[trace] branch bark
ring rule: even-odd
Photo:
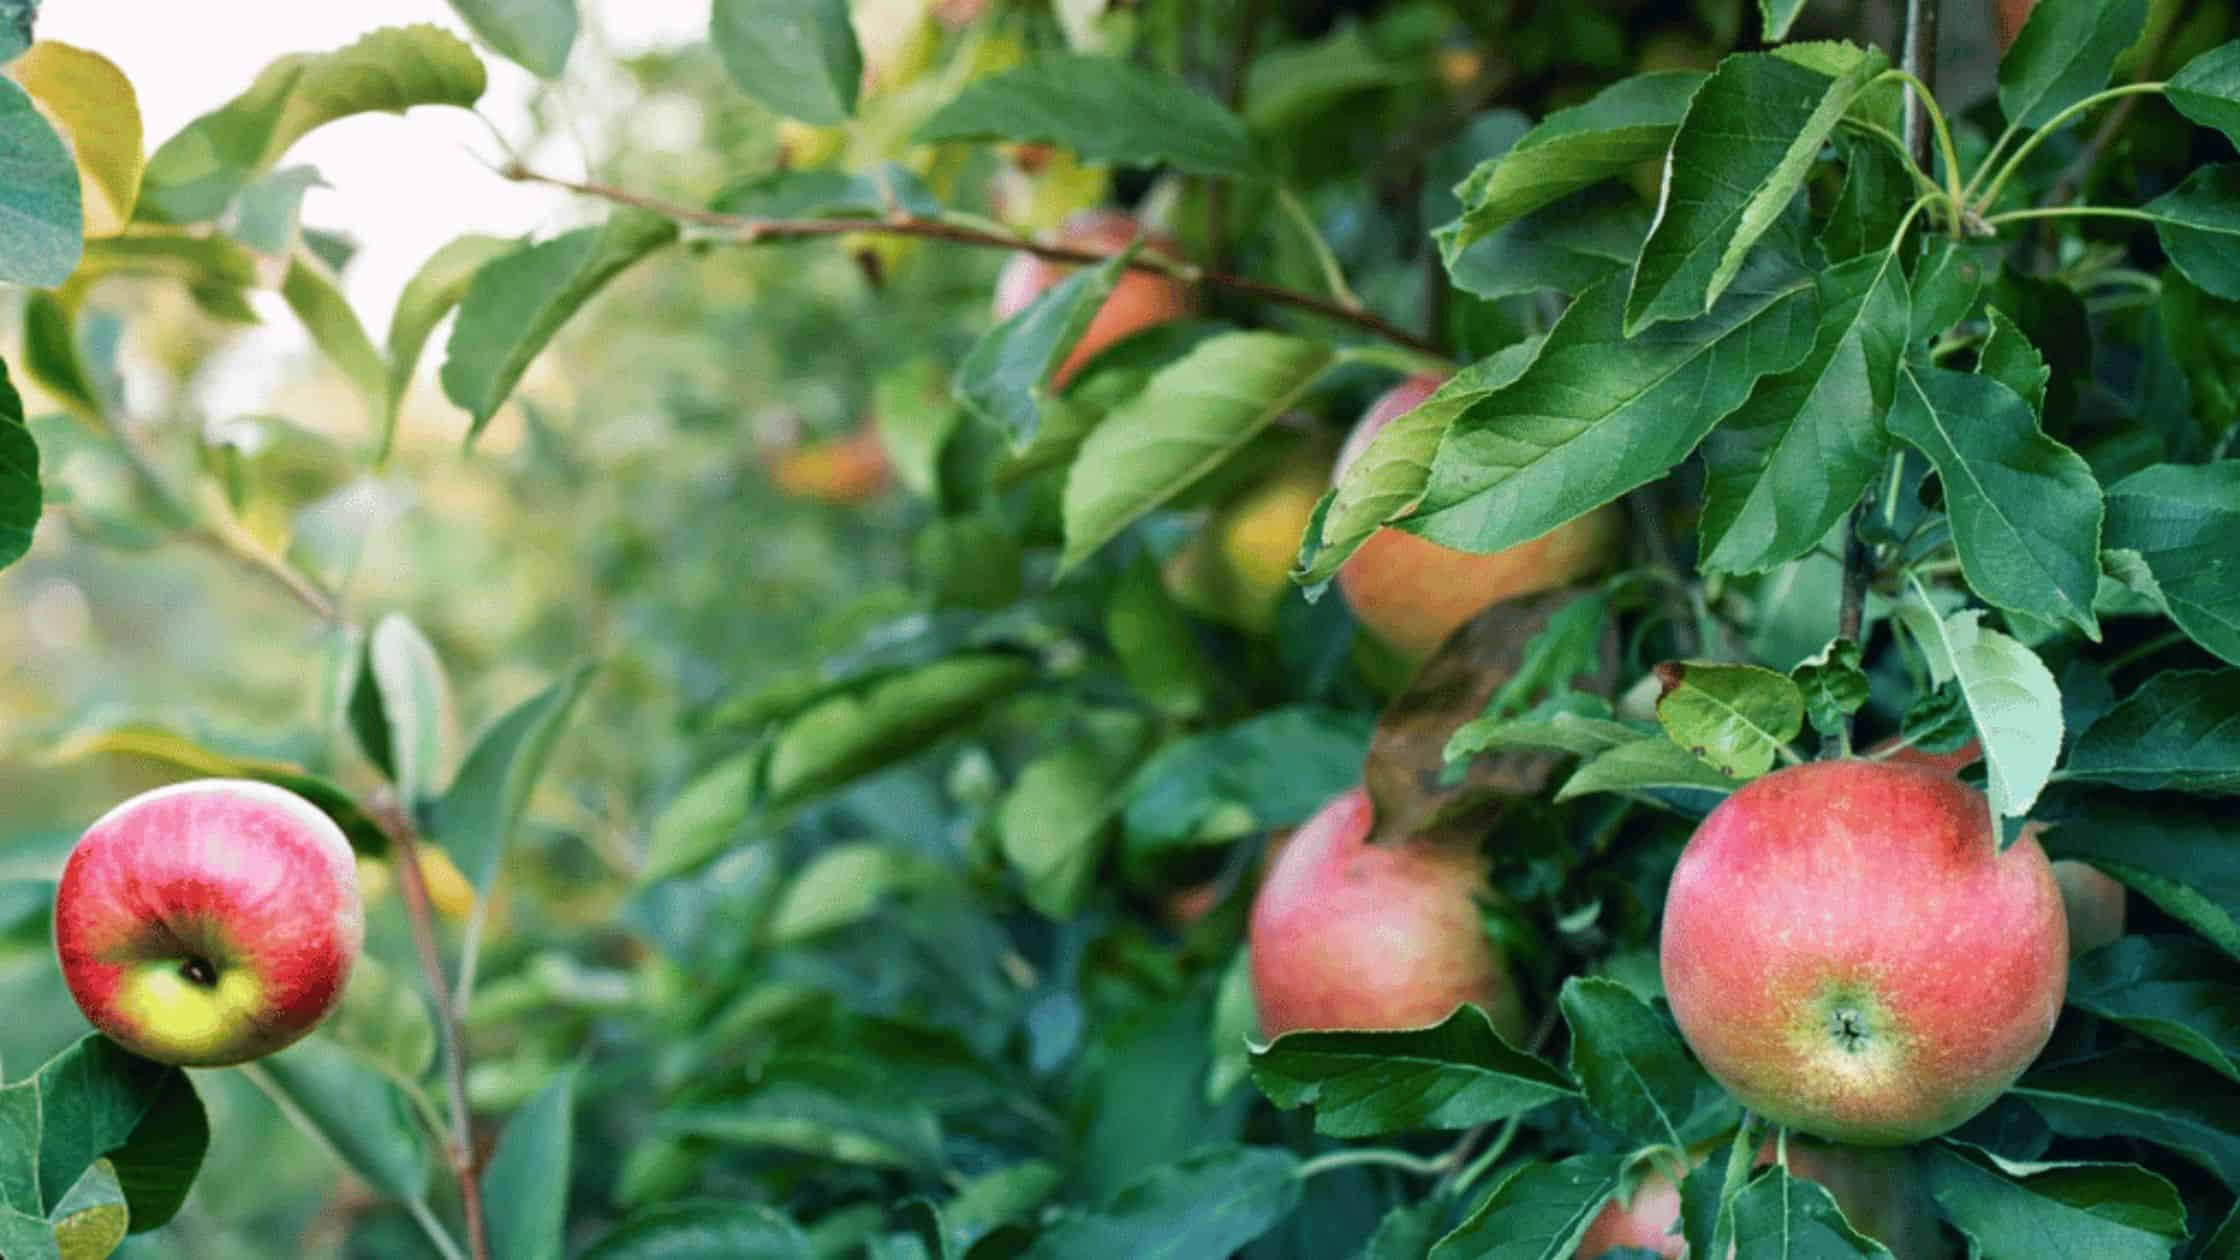
[[[517,165],[500,172],[508,179],[562,188],[578,194],[627,205],[724,233],[740,245],[828,236],[867,235],[901,236],[1027,253],[1053,261],[1085,265],[1104,262],[1115,253],[1041,243],[975,227],[898,212],[883,218],[772,219],[735,215],[678,204],[602,184],[573,181],[543,174]],[[1131,262],[1131,269],[1163,274],[1194,285],[1222,289],[1354,326],[1388,341],[1430,355],[1444,357],[1438,346],[1360,307],[1225,272],[1184,266],[1151,251],[1143,251]]]

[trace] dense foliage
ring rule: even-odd
[[[1661,1201],[1694,1256],[2240,1257],[2240,485],[2240,14],[2215,0],[1989,3],[1052,0],[715,0],[705,42],[616,60],[573,0],[452,0],[477,43],[421,25],[279,60],[175,136],[143,138],[130,84],[99,52],[35,40],[35,3],[0,0],[0,281],[8,284],[0,408],[0,1215],[0,1256],[589,1256],[1564,1258],[1611,1212]],[[1817,757],[1945,756],[1987,801],[1983,845],[2083,863],[2127,888],[2128,924],[2070,962],[2061,1018],[2028,1072],[1959,1128],[1855,1166],[1745,1110],[1698,1062],[1666,1003],[1657,936],[1673,867],[1702,818],[1746,783]],[[310,799],[349,837],[369,901],[366,950],[338,1012],[309,1040],[243,1068],[182,1072],[90,1035],[56,972],[50,918],[61,861],[88,822],[131,791],[190,776],[262,779]],[[1380,844],[1436,843],[1489,864],[1471,949],[1495,948],[1511,992],[1425,1027],[1261,1035],[1275,961],[1245,949],[1250,906],[1283,836],[1365,784]],[[491,177],[573,189],[581,224],[528,241],[464,235],[426,261],[377,341],[337,282],[377,223],[305,223],[301,136],[355,114],[474,109],[495,55],[542,76],[534,135],[492,135]],[[300,320],[323,362],[248,416],[214,406],[244,325]],[[1403,539],[1526,558],[1511,576],[1364,578]],[[1410,945],[1350,957],[1343,983],[1374,990]],[[1412,377],[1418,391],[1337,457],[1372,400]],[[1870,1164],[1909,1188],[1882,1213],[1848,1176]]]

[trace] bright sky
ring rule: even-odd
[[[345,283],[360,317],[377,340],[384,336],[396,295],[427,255],[456,235],[471,231],[510,236],[570,221],[567,194],[499,180],[482,162],[495,159],[495,146],[485,126],[463,111],[427,107],[404,117],[379,113],[345,120],[320,129],[292,148],[283,162],[316,166],[330,187],[312,189],[305,202],[306,224],[348,230],[361,244]],[[313,0],[226,0],[220,5],[123,0],[45,0],[35,33],[102,53],[120,66],[135,87],[150,150],[188,121],[239,93],[275,56],[341,47],[376,26],[426,22],[468,34],[444,0],[379,0],[379,4]],[[705,37],[709,5],[703,0],[585,0],[585,36],[579,38],[565,83],[593,79],[613,54]],[[525,134],[531,76],[484,48],[490,86],[481,108],[516,139]],[[252,340],[263,356],[293,353],[309,345],[274,295]],[[539,164],[563,170],[574,158],[540,153]],[[595,23],[606,51],[587,47]],[[241,406],[256,406],[254,398],[227,399]],[[270,383],[241,382],[253,392]]]

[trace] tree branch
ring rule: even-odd
[[[474,1152],[472,1118],[465,1091],[466,1053],[461,1022],[453,1007],[435,933],[434,916],[421,867],[415,827],[398,801],[387,796],[372,803],[369,812],[387,834],[418,958],[436,1010],[436,1024],[444,1062],[447,1094],[452,1116],[451,1132],[445,1135],[448,1159],[459,1189],[472,1260],[489,1260],[490,1254]]]
[[[542,174],[517,165],[500,172],[508,179],[563,188],[581,195],[641,208],[666,217],[723,232],[741,245],[828,236],[865,235],[901,236],[1028,253],[1052,261],[1086,265],[1102,263],[1116,253],[1045,244],[975,227],[899,212],[883,218],[773,219],[733,215],[670,202],[602,184],[572,181]],[[1222,289],[1345,323],[1422,353],[1444,357],[1439,347],[1363,308],[1224,272],[1185,266],[1152,251],[1140,251],[1130,269],[1163,274],[1194,285]]]

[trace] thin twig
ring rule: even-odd
[[[452,1005],[436,935],[431,904],[421,868],[414,825],[396,800],[377,800],[369,811],[389,838],[417,954],[436,1009],[436,1026],[441,1046],[452,1119],[451,1132],[445,1135],[448,1158],[459,1188],[472,1260],[489,1260],[489,1247],[473,1146],[472,1117],[465,1091],[466,1052],[460,1020]]]
[[[1102,263],[1116,253],[1048,244],[901,212],[884,218],[770,219],[727,214],[670,202],[602,184],[571,181],[513,165],[500,173],[510,180],[551,185],[586,196],[638,207],[666,217],[726,233],[741,245],[828,236],[865,235],[902,236],[1023,252],[1053,261],[1087,265]],[[1431,355],[1442,355],[1437,346],[1363,308],[1225,272],[1188,267],[1153,251],[1141,251],[1129,265],[1131,269],[1168,275],[1188,283],[1230,291],[1358,327],[1388,341]]]

